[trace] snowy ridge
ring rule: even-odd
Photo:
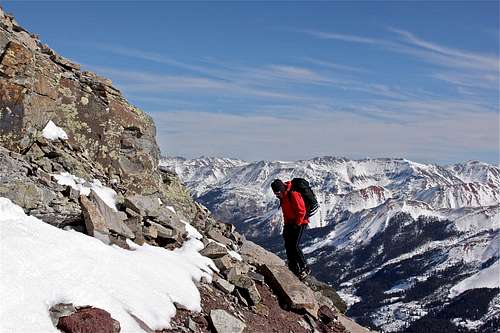
[[[276,201],[270,189],[270,184],[274,178],[288,179],[299,177],[307,179],[311,184],[320,204],[320,210],[311,223],[311,227],[321,227],[344,220],[350,215],[366,209],[375,208],[391,198],[397,201],[419,201],[427,204],[426,211],[435,211],[429,215],[438,216],[437,211],[443,209],[456,209],[468,207],[484,207],[498,204],[500,200],[500,167],[477,162],[462,163],[446,167],[418,163],[403,159],[373,159],[351,160],[333,157],[322,157],[314,159],[294,162],[272,161],[262,161],[250,163],[238,160],[211,158],[202,158],[191,160],[176,158],[163,158],[159,164],[178,173],[182,181],[191,189],[193,195],[222,218],[226,217],[228,212],[247,208],[254,218],[264,217],[275,206]],[[280,232],[279,223],[262,232]],[[244,216],[237,216],[233,224],[249,219],[249,213]],[[277,216],[274,220],[280,220],[279,211]]]

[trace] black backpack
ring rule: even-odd
[[[302,178],[294,178],[291,182],[292,186],[291,187],[291,191],[295,191],[300,193],[304,201],[306,208],[306,216],[309,217],[313,216],[317,211],[319,207],[318,201],[309,184],[308,181]]]

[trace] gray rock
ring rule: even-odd
[[[250,266],[246,264],[240,262],[236,262],[234,266],[227,272],[227,278],[229,279],[235,276],[239,275],[243,275],[248,273],[250,269]]]
[[[221,272],[225,272],[235,266],[235,262],[230,255],[224,255],[224,256],[216,258],[213,258],[213,261],[216,266],[220,271]]]
[[[186,228],[185,224],[181,222],[179,217],[173,212],[167,208],[165,207],[161,207],[159,211],[159,214],[155,219],[159,224],[177,231],[180,235],[184,235],[186,232]]]
[[[94,190],[91,190],[90,196],[89,196],[92,201],[96,204],[99,211],[104,218],[107,225],[108,229],[126,238],[134,238],[133,232],[128,228],[126,224],[124,224],[122,219],[120,215],[106,204],[97,194]]]
[[[247,274],[247,276],[251,278],[252,280],[257,281],[263,283],[265,280],[264,276],[261,274],[257,273],[253,271],[249,271]]]
[[[246,326],[242,321],[235,317],[230,314],[224,310],[220,309],[210,310],[210,319],[214,328],[216,333],[242,333]]]
[[[84,218],[86,229],[89,235],[98,239],[107,244],[110,244],[109,234],[109,230],[103,217],[94,203],[86,197],[82,195],[80,197],[80,201]]]
[[[266,282],[280,299],[292,309],[304,309],[314,317],[317,318],[318,305],[315,298],[312,290],[303,283],[285,266],[271,265],[265,265],[261,266],[261,272],[266,278]]]
[[[255,305],[259,304],[262,298],[256,287],[255,283],[252,279],[247,276],[243,275],[236,275],[229,278],[229,282],[233,284],[237,287],[241,294],[248,300],[250,305]]]
[[[285,262],[275,254],[266,250],[260,246],[250,241],[244,241],[240,250],[240,254],[246,262],[257,267],[264,265],[278,265],[285,266]]]
[[[214,283],[219,289],[228,294],[232,293],[235,287],[235,286],[226,280],[221,278],[215,278],[214,281]]]
[[[224,236],[218,231],[214,229],[212,229],[208,231],[208,237],[226,246],[230,246],[232,243],[232,241],[226,237]]]
[[[88,234],[99,239],[109,245],[110,241],[109,236],[110,230],[117,234],[127,238],[135,238],[134,234],[113,210],[105,204],[92,189],[89,198],[80,195],[80,201]]]
[[[155,217],[159,215],[160,211],[160,204],[157,197],[150,196],[146,196],[135,194],[137,195],[127,196],[125,197],[124,202],[125,206],[135,212],[143,216],[148,216]]]
[[[202,255],[213,259],[225,256],[228,253],[226,248],[214,242],[211,242],[203,249],[200,252]]]
[[[142,227],[141,220],[140,216],[136,216],[134,217],[130,217],[123,221],[132,232],[135,236],[134,240],[137,244],[142,245],[144,242],[144,236],[142,231]]]
[[[148,223],[157,230],[157,237],[154,238],[160,238],[175,241],[180,241],[179,235],[175,230],[168,228],[165,227],[159,224],[152,221],[148,220]]]
[[[59,321],[59,318],[66,316],[68,316],[76,312],[76,308],[71,304],[64,303],[60,303],[51,307],[49,310],[50,317],[52,322],[54,326],[58,326],[57,325]]]
[[[199,329],[197,323],[195,321],[188,317],[186,325],[188,329],[192,332],[198,333],[199,331]]]

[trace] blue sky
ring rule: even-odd
[[[326,155],[343,156],[351,158],[378,157],[403,157],[417,161],[443,164],[473,159],[499,164],[499,3],[475,1],[307,2],[56,2],[0,1],[5,10],[14,14],[17,20],[59,53],[112,80],[129,101],[152,115],[157,125],[157,136],[163,155],[193,157],[204,155],[231,157],[253,160],[267,159],[294,160]]]

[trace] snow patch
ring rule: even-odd
[[[67,140],[68,136],[66,132],[61,128],[57,126],[50,120],[45,127],[42,132],[43,137],[44,137],[49,140],[55,140],[60,139]]]
[[[497,260],[495,263],[486,268],[481,270],[475,274],[463,280],[451,288],[448,296],[451,298],[455,297],[467,290],[479,288],[500,288],[500,260]]]
[[[199,239],[203,238],[203,237],[199,232],[197,229],[187,222],[181,219],[180,221],[185,224],[186,231],[188,235],[188,238],[192,238]]]
[[[115,211],[117,211],[116,205],[116,201],[117,193],[112,189],[103,185],[99,180],[95,179],[90,183],[84,179],[73,175],[67,172],[64,172],[58,175],[53,173],[52,175],[57,181],[59,185],[69,186],[78,191],[83,195],[88,196],[93,189],[99,197],[104,203]]]
[[[192,311],[201,311],[200,294],[194,282],[205,278],[210,281],[215,266],[211,260],[198,253],[204,244],[195,239],[190,239],[179,249],[172,251],[148,245],[140,246],[128,240],[132,251],[113,246],[108,246],[96,239],[74,231],[65,231],[52,226],[32,216],[27,216],[21,208],[5,198],[0,198],[0,256],[1,260],[0,295],[2,302],[0,309],[1,332],[58,332],[51,322],[47,309],[58,303],[72,303],[76,306],[91,305],[108,311],[112,317],[120,322],[122,332],[143,332],[131,315],[137,317],[154,330],[168,329],[170,320],[176,313],[175,302]]]
[[[353,294],[348,291],[344,290],[339,290],[341,291],[337,291],[337,293],[342,300],[346,303],[347,307],[349,307],[356,303],[360,302],[362,300],[361,297],[358,296]]]

